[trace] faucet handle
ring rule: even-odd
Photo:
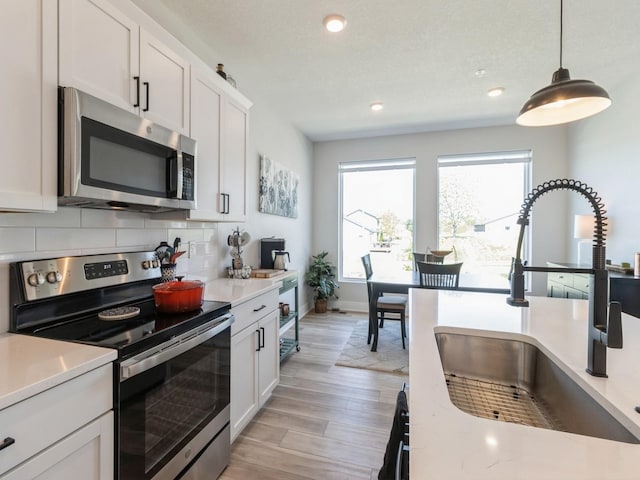
[[[615,301],[609,303],[609,316],[607,328],[607,346],[610,348],[623,348],[623,339],[621,315],[621,303]]]

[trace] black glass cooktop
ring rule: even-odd
[[[79,342],[99,346],[118,349],[120,358],[124,358],[161,343],[175,336],[212,320],[226,313],[231,308],[229,303],[221,302],[205,301],[200,309],[189,312],[177,314],[161,314],[156,311],[153,299],[149,299],[127,305],[141,311],[131,318],[105,320],[100,318],[98,310],[83,317],[52,324],[36,326],[30,330],[21,332],[47,338]]]

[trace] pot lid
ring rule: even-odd
[[[152,287],[154,291],[179,291],[188,290],[196,288],[202,288],[204,284],[199,280],[190,280],[182,281],[178,280],[176,281],[171,281],[155,285]]]

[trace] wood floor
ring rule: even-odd
[[[281,365],[280,384],[275,390],[271,398],[232,445],[231,463],[220,478],[226,480],[368,479],[375,479],[382,463],[392,421],[397,393],[408,378],[404,376],[334,365],[357,320],[367,317],[359,314],[309,314],[300,321],[300,339],[301,351],[291,354]]]

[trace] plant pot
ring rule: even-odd
[[[315,313],[326,313],[327,309],[327,299],[317,299],[315,302]]]

